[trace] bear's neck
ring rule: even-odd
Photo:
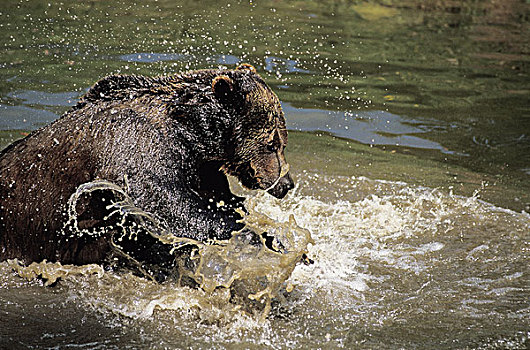
[[[183,145],[194,163],[201,163],[213,161],[226,161],[229,156],[228,151],[228,146],[230,142],[230,133],[228,123],[224,118],[220,118],[217,114],[196,113],[190,112],[186,118],[174,120],[171,127],[171,132],[174,136],[176,142],[186,144]]]

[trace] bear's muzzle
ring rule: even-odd
[[[291,177],[289,172],[282,177],[280,178],[279,179],[273,187],[267,190],[268,193],[279,199],[280,199],[284,198],[289,191],[290,190],[295,187],[294,186],[294,182]]]

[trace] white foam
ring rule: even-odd
[[[343,184],[344,188],[337,188],[338,192],[354,187],[360,188],[368,184],[376,188],[387,188],[387,192],[379,191],[378,195],[369,195],[355,202],[340,199],[327,201],[299,194],[297,189],[284,200],[279,201],[265,194],[258,193],[250,199],[257,210],[279,221],[284,221],[290,215],[294,215],[299,225],[310,230],[315,243],[309,250],[310,258],[315,259],[315,264],[307,267],[301,266],[295,269],[291,279],[311,292],[320,289],[328,291],[342,289],[351,293],[366,291],[369,287],[369,281],[377,277],[364,272],[365,260],[377,261],[400,269],[418,273],[429,268],[428,260],[422,256],[438,253],[444,249],[445,244],[437,239],[455,229],[459,217],[466,216],[468,221],[479,220],[485,216],[491,216],[492,212],[519,216],[519,214],[484,203],[475,197],[461,197],[432,189],[385,181],[376,181],[363,178],[332,177],[336,185]],[[488,246],[478,247],[467,255],[470,259]],[[330,182],[325,176],[317,177],[309,175],[312,181]],[[419,244],[410,243],[417,239]]]

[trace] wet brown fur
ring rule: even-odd
[[[65,231],[67,201],[79,185],[99,179],[110,181],[127,189],[136,206],[147,212],[154,213],[177,235],[203,240],[228,238],[233,230],[241,229],[235,209],[242,207],[241,200],[231,194],[224,173],[237,176],[244,186],[254,189],[269,189],[271,194],[282,198],[293,185],[289,174],[277,181],[286,163],[283,151],[287,143],[284,117],[277,97],[250,65],[243,65],[235,70],[202,70],[166,77],[151,78],[140,76],[111,76],[98,81],[75,106],[58,120],[0,151],[0,260],[18,257],[28,262],[44,260],[82,264],[102,261],[109,254],[111,229],[102,235],[72,235]],[[80,226],[88,229],[104,225],[105,205],[113,199],[111,193],[98,193],[77,208]],[[222,208],[212,208],[211,202],[222,201],[232,204]],[[143,247],[137,250],[157,255],[155,251]]]

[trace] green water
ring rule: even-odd
[[[120,1],[109,4],[93,2],[6,1],[2,7],[0,49],[0,77],[1,129],[34,129],[54,119],[63,112],[98,78],[113,73],[159,75],[190,69],[233,65],[241,61],[253,63],[285,103],[302,110],[295,116],[304,119],[304,108],[342,113],[356,113],[375,110],[386,111],[403,119],[396,125],[379,125],[373,132],[391,138],[384,147],[426,159],[433,159],[444,164],[459,165],[493,179],[493,183],[524,189],[522,195],[493,201],[517,210],[523,209],[529,204],[530,132],[529,110],[530,94],[528,82],[529,48],[528,3],[510,0],[503,5],[475,1],[427,3],[410,1],[393,3],[389,1],[259,2],[186,2],[166,1],[142,2]],[[440,151],[428,151],[417,139],[395,148],[401,134],[428,139]],[[318,118],[312,128],[333,132],[345,125],[329,130]],[[7,142],[21,134],[6,134]],[[412,127],[403,132],[403,125]]]
[[[146,313],[144,306],[168,295],[171,285],[159,289],[137,279],[124,282],[130,290],[146,288],[146,296],[114,288],[116,276],[74,278],[51,290],[21,280],[3,263],[0,284],[0,304],[7,305],[0,317],[0,344],[43,347],[64,346],[156,348],[174,347],[259,348],[505,348],[522,349],[528,346],[530,327],[529,307],[530,175],[530,4],[526,1],[389,1],[111,1],[2,1],[0,13],[0,148],[61,116],[98,78],[114,73],[156,75],[220,66],[230,68],[243,61],[253,64],[282,101],[290,131],[287,157],[300,188],[283,203],[256,195],[250,200],[264,203],[260,210],[280,221],[285,213],[294,213],[299,225],[311,229],[314,240],[315,267],[296,268],[292,278],[300,287],[261,327],[246,319],[205,321],[176,302],[163,304],[158,312]],[[189,300],[189,291],[178,290]],[[72,315],[62,320],[60,312]]]

